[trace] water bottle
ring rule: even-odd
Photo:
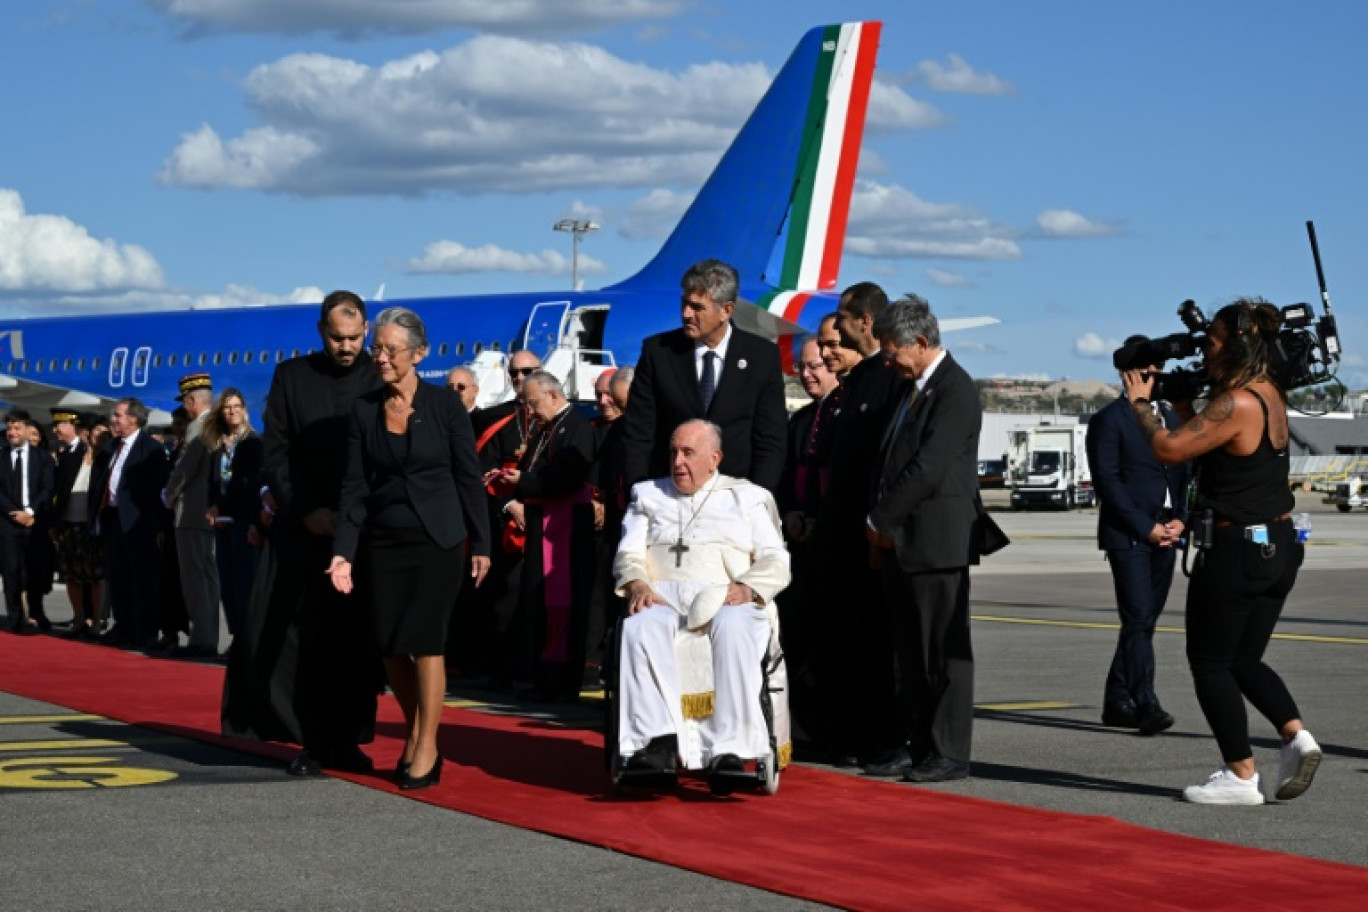
[[[1294,518],[1294,527],[1298,543],[1304,544],[1308,541],[1312,528],[1312,523],[1308,512],[1301,512]]]

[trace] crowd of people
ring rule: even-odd
[[[157,440],[138,399],[119,400],[108,418],[54,409],[50,449],[42,425],[18,409],[7,416],[0,563],[11,630],[50,631],[42,601],[59,573],[74,608],[69,637],[194,659],[218,657],[220,608],[231,636],[222,720],[225,734],[297,743],[291,774],[370,770],[377,695],[387,681],[403,711],[409,736],[393,774],[402,789],[425,789],[441,780],[437,731],[449,674],[542,702],[575,701],[606,661],[617,668],[621,724],[611,727],[623,769],[669,775],[678,759],[725,779],[773,745],[774,716],[754,705],[763,658],[784,655],[789,709],[781,753],[915,782],[955,780],[971,774],[974,662],[969,620],[970,568],[1007,542],[979,499],[977,468],[982,411],[975,383],[944,347],[929,303],[913,294],[893,303],[875,283],[853,284],[798,351],[797,374],[811,403],[787,415],[779,347],[734,325],[739,276],[728,264],[706,259],[681,278],[681,327],[646,339],[636,365],[601,373],[591,419],[530,350],[508,357],[511,401],[479,408],[479,377],[459,366],[438,386],[418,375],[430,347],[419,315],[395,306],[369,320],[364,301],[348,291],[332,292],[320,307],[320,350],[277,365],[258,435],[239,390],[215,391],[208,373],[184,377],[171,433]],[[1105,686],[1103,722],[1154,735],[1174,724],[1154,694],[1152,638],[1180,542],[1189,541],[1188,464],[1197,466],[1197,502],[1214,532],[1201,544],[1187,603],[1188,663],[1226,765],[1184,797],[1209,804],[1261,802],[1242,701],[1247,697],[1284,736],[1276,797],[1293,798],[1308,787],[1321,755],[1285,685],[1261,658],[1302,559],[1289,516],[1286,410],[1268,367],[1277,309],[1243,300],[1219,312],[1205,343],[1213,390],[1205,408],[1151,403],[1152,370],[1125,372],[1123,397],[1096,417],[1088,435],[1103,502],[1098,535],[1115,577],[1122,632]],[[623,645],[611,656],[604,633],[617,624]]]

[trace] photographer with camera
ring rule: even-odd
[[[1191,401],[1174,402],[1185,423],[1176,430],[1166,430],[1149,406],[1155,383],[1154,372],[1136,368],[1122,372],[1129,405],[1157,459],[1169,465],[1195,459],[1197,499],[1190,517],[1190,543],[1198,552],[1189,587],[1186,607],[1187,653],[1199,702],[1226,764],[1202,784],[1184,789],[1185,800],[1207,804],[1263,804],[1242,695],[1277,728],[1283,739],[1275,798],[1294,799],[1307,789],[1322,756],[1285,684],[1262,658],[1305,554],[1290,517],[1295,502],[1289,487],[1288,424],[1283,390],[1275,381],[1276,347],[1284,315],[1262,299],[1241,299],[1220,309],[1200,339],[1210,390],[1205,408],[1193,416]]]

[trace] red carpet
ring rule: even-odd
[[[1368,869],[1174,835],[1103,818],[1031,809],[802,768],[786,770],[779,795],[713,798],[700,786],[652,800],[628,801],[606,797],[600,736],[528,720],[448,709],[440,742],[448,763],[440,787],[416,794],[417,800],[755,886],[838,906],[866,909],[1231,909],[1359,910],[1368,894]],[[241,750],[280,758],[294,753],[283,746],[231,740],[217,735],[222,668],[159,660],[45,637],[16,638],[0,636],[0,690]],[[392,768],[400,747],[399,712],[392,700],[385,700],[378,740],[369,750],[380,768]],[[394,789],[381,777],[345,776],[373,788]]]

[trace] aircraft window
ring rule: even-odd
[[[459,356],[463,355],[464,351],[464,342],[458,342],[455,347],[455,355]]]
[[[492,342],[490,348],[492,351],[497,352],[500,350],[500,342]]]
[[[237,362],[238,356],[237,352],[230,352],[227,357],[228,365],[235,365]],[[217,355],[216,358],[216,363],[218,363],[217,360]]]
[[[472,353],[477,356],[482,350],[482,343],[478,342],[473,344]]]
[[[438,350],[438,356],[446,356],[448,351],[448,344],[444,342],[439,345]]]
[[[63,362],[63,371],[70,371],[72,366],[72,358],[66,358]]]
[[[96,371],[100,370],[101,360],[99,357],[94,357],[91,362],[91,370]]]
[[[184,366],[188,368],[192,365],[192,355],[188,353],[183,356],[182,362]]]
[[[284,350],[276,350],[275,360],[278,364],[284,360]]]
[[[80,357],[77,361],[77,370],[82,372],[85,368],[85,359]]]
[[[249,364],[253,363],[255,353],[251,351],[246,351],[243,355],[243,364]]]
[[[28,362],[25,360],[19,362],[19,371],[22,373],[27,372],[28,368]]]
[[[153,357],[152,361],[152,365],[155,369],[161,367],[162,360],[162,356],[158,354]]]
[[[207,361],[207,356],[205,353],[201,352],[198,357],[198,365],[204,367]]]
[[[509,352],[514,352],[516,348],[516,340],[514,340],[509,342],[506,350]]]
[[[7,364],[5,369],[6,373],[14,374],[16,365],[14,361],[12,360],[7,363]]]
[[[167,366],[173,368],[177,365],[178,357],[176,354],[172,354],[167,357]]]
[[[258,362],[264,364],[268,363],[270,354],[269,351],[263,350],[259,353]]]
[[[291,353],[291,357],[294,358],[299,357],[300,353],[298,349],[293,349]]]
[[[34,362],[34,373],[41,373],[43,369],[43,363],[40,359]]]
[[[214,366],[218,366],[222,364],[222,352],[216,352],[213,356],[212,362]]]

